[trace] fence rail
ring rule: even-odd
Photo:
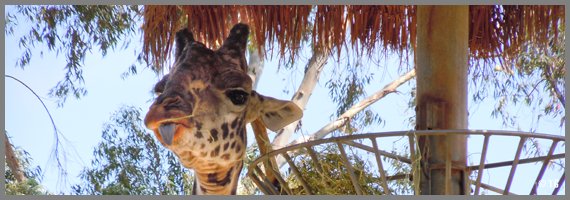
[[[529,193],[536,196],[538,187],[551,161],[565,158],[565,152],[555,153],[557,145],[565,142],[565,138],[561,136],[537,133],[497,130],[419,130],[417,131],[401,131],[358,134],[315,140],[289,146],[269,152],[253,161],[249,166],[247,174],[264,194],[298,194],[299,189],[292,188],[286,180],[295,179],[305,194],[314,194],[313,188],[303,177],[300,167],[296,165],[291,156],[308,155],[319,175],[323,174],[318,152],[316,152],[314,147],[325,144],[334,145],[339,150],[340,160],[348,175],[356,194],[366,194],[359,183],[351,162],[348,158],[345,146],[356,148],[374,154],[372,163],[376,163],[379,174],[378,183],[383,190],[383,194],[389,195],[394,193],[389,188],[388,182],[406,178],[413,180],[414,172],[421,172],[413,162],[419,160],[416,150],[417,144],[415,139],[419,136],[429,136],[468,135],[472,136],[479,135],[484,137],[483,145],[479,164],[465,167],[468,173],[477,172],[476,180],[470,180],[471,185],[475,187],[470,193],[474,195],[479,195],[482,188],[504,195],[514,195],[510,190],[518,165],[543,162],[534,179],[530,174],[525,174],[525,180],[535,180],[529,183],[533,186]],[[497,136],[505,136],[519,140],[513,160],[490,163],[486,162],[491,139]],[[407,156],[402,156],[379,149],[377,139],[392,137],[408,137],[410,145]],[[521,153],[526,140],[531,138],[548,140],[552,141],[547,155],[521,159]],[[289,166],[289,176],[283,177],[283,173],[275,166],[270,166],[281,186],[282,191],[278,191],[267,179],[261,165],[270,163],[268,159],[276,159],[280,157],[285,159]],[[502,189],[482,182],[483,173],[488,169],[511,166],[506,185]],[[392,159],[412,167],[412,174],[400,174],[388,176],[382,163],[382,157]],[[557,185],[550,194],[557,195],[565,179],[566,174],[562,173]],[[449,171],[452,166],[450,162],[443,166]],[[417,186],[413,186],[416,194],[419,190]],[[370,141],[370,145],[365,144],[361,141]]]

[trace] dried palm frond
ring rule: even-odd
[[[179,27],[179,21],[180,15],[176,6],[145,6],[144,13],[144,19],[145,21],[142,28],[144,33],[143,38],[143,58],[149,66],[153,66],[152,68],[157,71],[163,68],[163,66],[169,57],[172,47],[175,34]]]
[[[144,60],[159,69],[169,57],[173,41],[173,33],[186,25],[195,35],[196,39],[213,48],[219,47],[233,24],[240,22],[249,24],[252,35],[252,42],[260,49],[278,49],[281,58],[288,56],[294,60],[307,34],[315,50],[330,52],[336,51],[339,57],[344,46],[362,52],[366,52],[368,56],[378,53],[375,48],[381,47],[381,53],[392,51],[401,53],[414,48],[416,43],[416,5],[320,5],[316,6],[298,5],[285,6],[269,5],[177,6],[145,6],[143,27],[144,35]],[[469,49],[471,58],[490,61],[496,58],[507,60],[514,58],[523,43],[529,41],[534,42],[545,49],[548,45],[549,34],[558,34],[558,27],[565,23],[565,6],[549,5],[511,5],[475,5],[469,7],[470,15]],[[312,15],[315,21],[310,21]],[[275,43],[278,48],[272,48]]]

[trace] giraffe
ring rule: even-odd
[[[302,117],[302,111],[294,102],[281,100],[261,95],[252,89],[252,80],[247,73],[247,65],[245,57],[246,44],[249,33],[249,26],[239,23],[234,26],[220,48],[214,51],[206,47],[202,43],[195,41],[191,32],[187,29],[182,29],[175,34],[175,61],[170,73],[164,76],[154,87],[154,92],[158,95],[146,115],[144,121],[147,128],[153,131],[157,139],[166,148],[174,153],[184,167],[194,170],[195,175],[193,195],[211,194],[222,195],[236,194],[239,175],[242,169],[246,146],[246,124],[255,121],[261,121],[269,130],[276,131]]]

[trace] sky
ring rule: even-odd
[[[28,151],[33,159],[33,166],[38,165],[46,172],[42,184],[52,193],[69,192],[69,186],[79,183],[78,175],[81,169],[89,167],[93,150],[100,141],[104,124],[110,120],[111,114],[119,110],[122,106],[131,105],[141,108],[144,114],[150,105],[153,98],[151,90],[159,77],[146,67],[139,67],[139,74],[122,79],[121,75],[136,59],[136,53],[142,46],[139,34],[132,36],[133,41],[127,49],[111,51],[103,58],[97,49],[90,53],[85,60],[83,69],[86,89],[89,93],[80,99],[69,98],[63,107],[58,107],[55,99],[48,96],[49,90],[62,80],[64,75],[65,57],[48,51],[47,47],[41,46],[34,50],[30,65],[22,69],[14,65],[23,51],[18,48],[17,40],[29,24],[23,19],[19,28],[15,30],[15,36],[9,35],[5,36],[5,73],[15,77],[24,82],[40,96],[50,111],[59,130],[68,139],[63,147],[72,152],[65,165],[69,174],[66,185],[58,184],[57,168],[50,157],[54,142],[52,125],[47,114],[41,104],[29,90],[19,83],[11,79],[5,78],[5,128],[13,144]],[[412,130],[406,120],[414,115],[414,110],[408,107],[409,94],[415,81],[398,87],[399,93],[390,94],[371,106],[384,120],[383,124],[363,128],[360,133]],[[257,89],[259,93],[281,99],[290,99],[303,77],[303,69],[309,58],[309,54],[303,53],[297,63],[296,70],[278,69],[277,59],[267,61]],[[313,133],[332,120],[332,116],[336,110],[325,84],[333,74],[334,60],[329,60],[304,112],[303,123],[303,133],[308,134]],[[469,95],[469,129],[514,130],[513,128],[503,127],[500,119],[492,118],[490,114],[495,103],[491,97],[479,104],[474,104]],[[398,63],[396,57],[392,56],[380,63],[381,67],[371,67],[370,73],[374,74],[373,82],[364,89],[369,95],[406,72],[397,70]],[[518,139],[496,137],[491,139],[488,162],[513,160]],[[524,194],[528,193],[532,181],[525,177],[526,173],[537,174],[540,164],[519,165],[511,192]],[[509,108],[510,113],[519,117],[520,130],[528,131],[533,123],[532,118],[539,114],[521,106]],[[536,132],[565,136],[565,127],[559,127],[559,119],[544,118],[538,123]],[[502,168],[485,175],[483,181],[503,189],[510,168]],[[482,137],[469,137],[469,163],[478,163],[481,149]],[[549,172],[545,176],[546,183],[557,182],[560,175],[555,171]],[[391,141],[380,141],[382,149],[391,150],[392,145]],[[548,185],[543,185],[538,191],[551,191]],[[249,130],[248,142],[254,141],[253,136]],[[556,152],[564,152],[564,148],[559,146]],[[375,65],[364,60],[363,65]],[[45,52],[42,57],[39,52],[42,48]],[[559,194],[566,193],[563,186]],[[270,139],[275,135],[270,133]]]

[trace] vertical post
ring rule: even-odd
[[[468,6],[417,6],[417,46],[415,54],[417,77],[417,87],[416,130],[457,129],[467,129],[467,87],[468,41]],[[447,136],[422,136],[418,138],[418,144],[421,155],[420,190],[423,195],[427,194],[440,195],[446,193],[446,154],[450,152],[451,166],[451,175],[448,192],[455,195],[464,194],[469,194],[469,188],[467,184],[466,161],[467,137],[463,135],[449,135]]]

